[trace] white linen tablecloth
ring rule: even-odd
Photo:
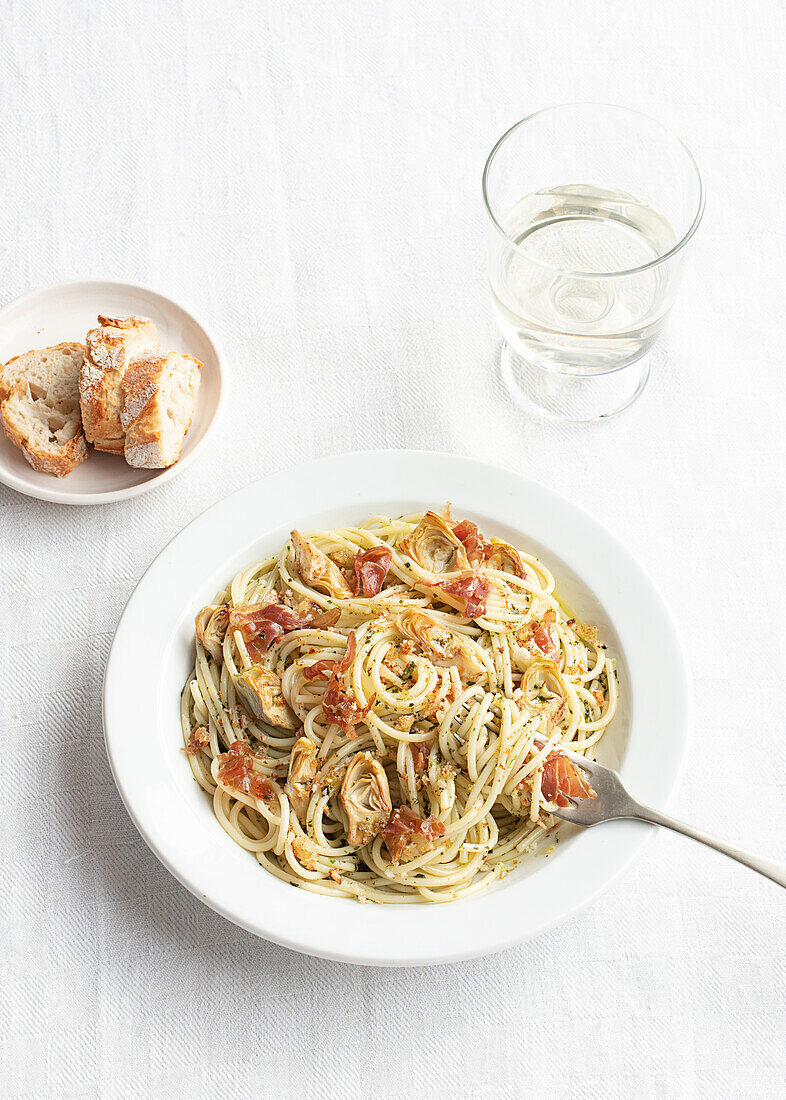
[[[585,913],[521,948],[460,965],[386,972],[312,960],[260,941],[205,908],[162,868],[131,825],[110,776],[101,733],[100,685],[112,633],[136,579],[167,540],[203,509],[235,488],[308,457],[366,447],[438,449],[481,457],[542,480],[596,512],[646,566],[675,610],[691,665],[696,717],[685,776],[673,812],[752,848],[786,857],[784,842],[784,233],[784,6],[777,0],[733,3],[523,2],[172,3],[3,0],[0,45],[0,301],[55,279],[105,277],[144,282],[192,303],[225,343],[233,394],[220,434],[182,477],[141,499],[101,508],[66,508],[25,498],[0,485],[0,713],[3,749],[2,982],[3,1097],[376,1097],[769,1098],[784,1097],[786,895],[774,885],[689,841],[661,833],[621,881]],[[498,341],[486,290],[480,175],[487,150],[510,123],[544,105],[581,99],[626,103],[666,121],[694,149],[709,191],[706,216],[646,395],[623,418],[598,426],[558,426],[525,418],[507,399],[495,369]]]

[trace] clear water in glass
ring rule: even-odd
[[[500,223],[512,246],[497,241],[490,270],[494,307],[503,335],[515,351],[544,367],[579,374],[611,371],[635,361],[648,351],[672,302],[669,281],[672,269],[656,263],[649,269],[644,266],[664,255],[677,243],[677,237],[667,218],[641,199],[627,192],[584,184],[569,184],[540,189],[517,201]]]

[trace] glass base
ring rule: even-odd
[[[650,375],[650,358],[649,354],[622,368],[608,373],[577,375],[544,368],[523,358],[505,341],[502,345],[500,355],[500,367],[504,383],[514,401],[523,408],[539,416],[558,421],[589,422],[612,417],[627,409],[639,396],[645,387]]]

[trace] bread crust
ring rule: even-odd
[[[124,449],[124,431],[121,421],[123,406],[123,378],[133,360],[160,347],[155,324],[147,318],[136,316],[115,317],[98,315],[98,327],[90,330],[85,339],[85,354],[79,379],[80,400],[83,425],[86,437],[99,450],[122,455]]]
[[[202,363],[193,357],[172,352],[148,358],[137,360],[126,373],[123,384],[125,401],[122,422],[125,432],[125,457],[129,465],[139,468],[153,469],[170,467],[179,459],[184,438],[190,427],[196,402]],[[168,404],[171,394],[168,390],[168,372],[175,366],[180,370],[185,389],[180,391],[180,400],[176,425],[168,414]]]
[[[60,477],[69,474],[89,454],[85,437],[99,450],[122,455],[135,468],[162,469],[177,463],[192,420],[197,399],[202,363],[194,357],[162,350],[154,322],[139,316],[116,317],[100,314],[97,326],[87,333],[84,345],[72,342],[19,355],[0,368],[0,424],[11,442],[20,449],[33,469]]]
[[[37,471],[60,477],[68,475],[83,461],[87,458],[88,451],[84,436],[81,432],[61,447],[58,453],[52,454],[40,450],[32,444],[22,422],[15,414],[13,396],[21,396],[24,386],[20,382],[19,387],[0,404],[0,419],[6,435],[11,442],[21,450],[28,463]]]
[[[37,471],[61,477],[68,474],[87,457],[87,448],[81,428],[78,381],[84,350],[83,344],[73,342],[65,342],[55,346],[28,351],[0,366],[0,422],[8,439],[21,450],[26,460]]]

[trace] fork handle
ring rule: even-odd
[[[763,857],[710,835],[687,824],[663,814],[658,811],[636,803],[635,810],[630,816],[679,832],[716,850],[732,858],[786,888],[786,864],[767,857]]]

